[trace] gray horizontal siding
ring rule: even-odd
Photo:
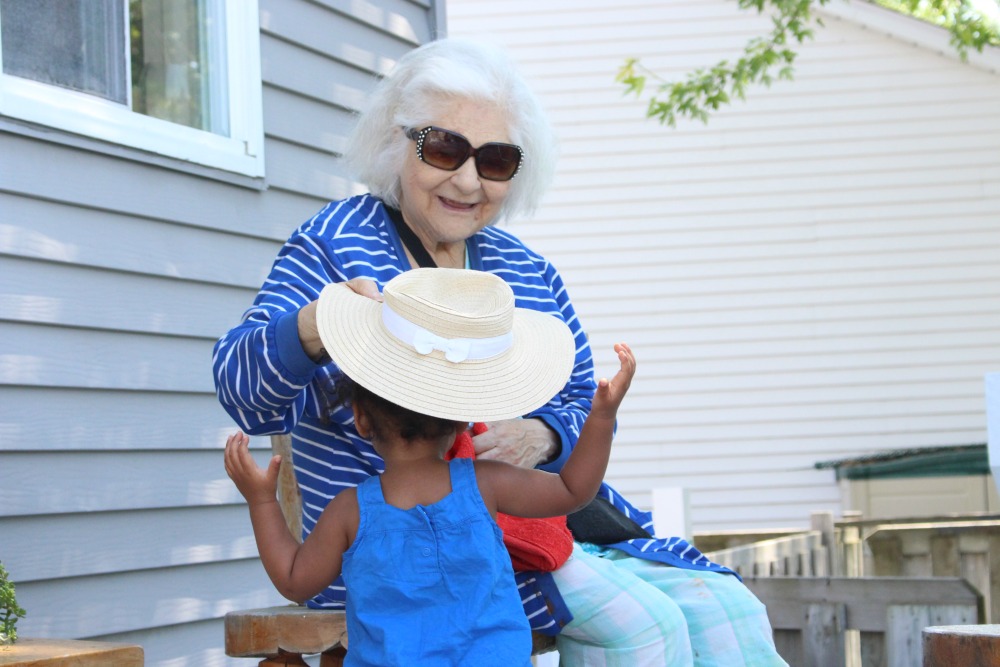
[[[211,391],[211,371],[204,367],[211,356],[211,341],[189,338],[146,335],[138,336],[129,332],[100,331],[62,327],[5,323],[2,329],[9,360],[0,370],[0,380],[7,384],[105,389],[143,389],[154,388],[167,391]],[[151,415],[136,416],[148,421]]]
[[[0,169],[0,192],[36,200],[54,206],[46,213],[38,213],[4,235],[4,243],[33,238],[33,225],[47,225],[60,221],[68,228],[80,214],[85,225],[91,219],[87,213],[133,216],[140,222],[140,233],[146,222],[159,222],[280,241],[288,237],[290,220],[304,219],[322,203],[320,198],[269,189],[263,192],[175,170],[129,161],[120,157],[88,152],[15,134],[0,133],[0,154],[17,156],[17,163],[27,165],[45,165],[44,177],[30,168]],[[95,229],[90,242],[101,247],[112,245],[113,236],[103,237]],[[14,204],[6,200],[0,209],[2,224],[8,225]],[[157,241],[154,226],[145,242],[139,242],[139,248]],[[57,235],[48,247],[54,250],[60,248]],[[109,231],[120,231],[109,218]],[[184,254],[177,253],[176,261],[184,262]]]
[[[218,637],[224,636],[223,619],[210,619],[203,621],[195,621],[178,625],[157,627],[154,632],[141,631],[114,633],[95,636],[95,640],[143,645],[146,658],[146,665],[154,664],[151,659],[166,665],[180,664],[185,665],[227,665],[233,667],[256,667],[260,661],[256,659],[239,659],[226,657],[223,645],[219,643]]]
[[[12,516],[0,519],[0,531],[4,536],[4,565],[19,573],[18,591],[24,582],[133,571],[255,558],[257,553],[253,538],[246,530],[247,510],[243,504],[205,506],[198,504],[139,512],[133,507],[120,511],[107,511],[114,502],[103,502],[103,511],[89,511],[83,506],[69,512]],[[40,542],[48,546],[47,550],[38,549]],[[100,550],[94,549],[93,544],[103,545]]]
[[[218,452],[228,433],[235,429],[213,394],[154,390],[108,389],[95,390],[87,387],[71,387],[0,385],[0,452],[36,452],[91,451],[96,449],[106,452],[129,450],[133,452],[206,449]],[[202,374],[210,375],[205,361],[200,359]],[[210,382],[199,375],[201,384]],[[257,440],[256,445],[263,447],[266,443]]]
[[[219,619],[228,611],[280,604],[280,597],[276,596],[257,558],[237,561],[225,561],[74,577],[68,580],[48,579],[17,584],[18,601],[29,612],[17,625],[21,636],[55,637],[93,637],[120,632],[152,631],[159,627]],[[161,661],[164,656],[147,657],[147,663]],[[29,613],[32,609],[47,611],[44,615]]]
[[[65,262],[55,263],[31,259],[7,258],[4,263],[11,277],[4,281],[5,293],[0,295],[3,318],[11,324],[52,324],[56,336],[68,328],[87,329],[87,336],[141,333],[162,337],[205,338],[213,336],[220,324],[233,322],[232,313],[246,308],[253,293],[249,286],[253,272],[245,270],[247,285],[235,286],[165,277],[161,275],[133,274],[111,269],[94,269]],[[274,253],[277,246],[272,243],[258,244]],[[34,343],[29,335],[25,344],[37,348],[41,343]],[[11,338],[16,341],[18,326],[12,326]],[[43,337],[43,327],[31,326],[30,331],[38,330]],[[81,338],[79,345],[92,344]],[[209,259],[210,251],[203,254]]]
[[[287,0],[260,0],[266,175],[263,185],[95,145],[82,138],[57,136],[44,129],[0,122],[0,440],[0,559],[10,572],[27,615],[18,625],[22,636],[78,637],[142,643],[148,665],[217,665],[254,663],[223,656],[222,617],[228,610],[282,603],[259,564],[245,506],[222,468],[221,447],[235,426],[215,398],[209,362],[215,339],[241,319],[286,236],[328,200],[346,195],[353,187],[339,160],[345,138],[376,74],[387,72],[401,55],[438,31],[431,2],[398,0],[352,3]],[[267,458],[268,439],[254,438],[251,445],[262,462]]]
[[[148,281],[142,287],[155,289],[152,280],[161,279],[161,289],[166,282],[207,283],[218,285],[260,285],[278,244],[277,240],[249,235],[250,229],[236,236],[231,231],[210,228],[211,219],[201,220],[203,226],[139,215],[129,211],[112,211],[27,197],[0,194],[0,201],[9,233],[0,243],[0,252],[22,259],[35,259],[67,267],[61,275],[56,265],[46,269],[53,272],[50,280],[57,281],[64,277],[66,270],[104,269],[113,275],[125,274]],[[43,278],[41,265],[33,269],[21,264],[8,279],[25,281]],[[239,257],[220,256],[218,249],[228,244],[241,253]],[[87,281],[100,282],[99,272],[93,271]],[[22,271],[36,273],[29,278],[19,277]],[[36,290],[41,291],[50,286],[47,280]],[[174,300],[167,297],[158,300],[169,302]],[[136,317],[142,317],[142,313],[131,313]]]
[[[217,448],[213,450],[117,451],[4,452],[4,469],[0,476],[3,486],[0,496],[8,516],[77,512],[93,512],[172,507],[192,507],[240,502],[240,497],[223,470],[221,451]],[[134,437],[141,439],[141,430]]]

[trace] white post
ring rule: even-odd
[[[687,540],[691,539],[689,496],[687,489],[680,487],[666,487],[653,489],[653,518],[656,536],[662,538],[678,536]]]
[[[985,392],[986,406],[988,459],[994,482],[1000,491],[1000,373],[990,373],[985,375]]]

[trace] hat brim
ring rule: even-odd
[[[357,294],[341,282],[325,286],[320,295],[317,310],[317,327],[327,353],[348,377],[378,395],[396,404],[419,413],[459,421],[494,421],[522,416],[546,404],[569,380],[575,357],[575,346],[572,335],[565,323],[552,315],[519,308],[514,309],[512,332],[514,342],[507,351],[486,359],[450,363],[439,350],[423,355],[388,332],[382,321],[382,303]]]

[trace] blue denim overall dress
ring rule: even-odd
[[[360,521],[356,538],[344,556],[343,574],[347,590],[348,653],[344,665],[381,667],[396,666],[475,666],[530,667],[531,633],[515,583],[510,559],[502,540],[502,534],[482,501],[471,459],[457,459],[450,462],[451,493],[435,504],[403,510],[385,503],[379,477],[371,477],[357,487]]]

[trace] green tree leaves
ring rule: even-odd
[[[772,31],[748,42],[741,57],[734,62],[724,60],[713,66],[692,71],[682,81],[667,81],[642,65],[638,58],[627,59],[614,78],[625,87],[624,93],[642,97],[651,81],[655,84],[646,112],[647,117],[658,119],[663,124],[674,126],[679,118],[687,118],[708,122],[709,114],[735,98],[744,99],[747,89],[755,85],[769,86],[774,80],[793,79],[796,45],[813,38],[815,27],[822,26],[822,21],[813,15],[815,7],[827,4],[831,0],[737,0],[740,9],[771,13]],[[981,0],[875,0],[880,4],[947,27],[951,33],[951,43],[965,60],[969,47],[981,52],[987,44],[1000,44],[1000,26],[976,6]]]
[[[951,35],[951,43],[965,61],[971,47],[980,53],[987,44],[1000,45],[1000,26],[997,22],[997,18],[1000,14],[1000,2],[997,2],[997,11],[991,14],[984,11],[989,0],[982,0],[978,2],[971,0],[875,0],[880,5],[915,16],[948,29]]]

